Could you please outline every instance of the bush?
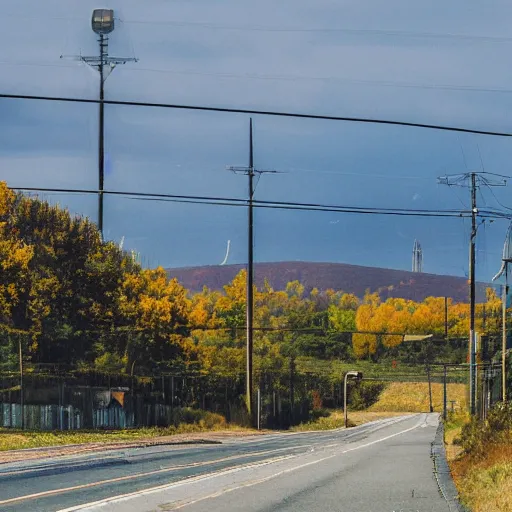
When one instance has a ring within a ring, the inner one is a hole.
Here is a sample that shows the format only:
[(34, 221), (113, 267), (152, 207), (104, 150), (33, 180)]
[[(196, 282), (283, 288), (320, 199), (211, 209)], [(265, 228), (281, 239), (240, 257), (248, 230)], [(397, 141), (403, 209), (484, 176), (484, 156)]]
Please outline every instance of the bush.
[(348, 394), (348, 400), (352, 409), (355, 410), (361, 410), (369, 408), (372, 405), (377, 402), (381, 393), (385, 387), (385, 383), (366, 381), (362, 381), (350, 390)]
[(330, 412), (329, 410), (324, 408), (319, 408), (321, 409), (313, 409), (310, 414), (311, 418), (311, 420), (316, 420), (322, 417), (329, 417), (331, 413)]
[(463, 426), (461, 434), (461, 443), (466, 453), (479, 457), (485, 453), (486, 448), (486, 444), (510, 443), (512, 439), (512, 403), (497, 403), (490, 411), (485, 422), (473, 418), (470, 422)]
[(209, 429), (218, 428), (224, 428), (226, 425), (226, 420), (222, 415), (198, 409), (186, 408), (178, 408), (173, 411), (173, 424), (177, 427), (184, 424), (197, 425), (201, 427)]

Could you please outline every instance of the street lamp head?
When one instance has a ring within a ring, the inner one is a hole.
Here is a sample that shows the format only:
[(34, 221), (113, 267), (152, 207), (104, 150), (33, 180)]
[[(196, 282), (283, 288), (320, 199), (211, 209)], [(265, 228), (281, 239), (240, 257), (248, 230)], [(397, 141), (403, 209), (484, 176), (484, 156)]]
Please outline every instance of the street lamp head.
[(114, 11), (111, 9), (95, 9), (92, 15), (92, 19), (91, 23), (92, 29), (96, 34), (102, 35), (106, 35), (110, 33), (114, 30)]

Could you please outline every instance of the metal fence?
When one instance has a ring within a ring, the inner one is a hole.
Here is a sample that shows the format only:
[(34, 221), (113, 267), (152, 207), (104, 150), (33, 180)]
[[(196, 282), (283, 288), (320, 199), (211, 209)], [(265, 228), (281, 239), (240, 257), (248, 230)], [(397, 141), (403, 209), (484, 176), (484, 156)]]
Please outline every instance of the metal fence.
[[(227, 421), (245, 425), (250, 423), (245, 404), (245, 373), (243, 368), (231, 371), (229, 375), (210, 372), (173, 373), (159, 370), (145, 375), (133, 375), (117, 372), (84, 371), (61, 364), (37, 364), (24, 361), (23, 376), (13, 349), (10, 363), (2, 363), (6, 370), (0, 372), (0, 427), (42, 430), (56, 430), (128, 428), (177, 425), (181, 423), (197, 423), (204, 419), (196, 410), (222, 414)], [(309, 351), (319, 350), (310, 356), (288, 356), (279, 370), (270, 370), (255, 356), (254, 393), (253, 410), (259, 411), (259, 425), (263, 428), (284, 428), (312, 419), (314, 409), (343, 407), (343, 376), (345, 371), (355, 369), (363, 371), (367, 395), (359, 393), (357, 406), (368, 405), (368, 397), (378, 394), (378, 389), (370, 390), (372, 384), (401, 381), (443, 383), (446, 368), (446, 383), (467, 383), (467, 340), (420, 340), (403, 343), (396, 347), (386, 347), (380, 341), (378, 354), (361, 361), (346, 354), (352, 343), (351, 336), (317, 332), (305, 334), (300, 331), (293, 341)], [(480, 371), (480, 410), (484, 415), (499, 398), (499, 369), (491, 371)], [(448, 392), (446, 410), (463, 407), (460, 401), (453, 403)], [(435, 403), (434, 410), (442, 412), (444, 403)], [(433, 361), (446, 361), (444, 366)]]

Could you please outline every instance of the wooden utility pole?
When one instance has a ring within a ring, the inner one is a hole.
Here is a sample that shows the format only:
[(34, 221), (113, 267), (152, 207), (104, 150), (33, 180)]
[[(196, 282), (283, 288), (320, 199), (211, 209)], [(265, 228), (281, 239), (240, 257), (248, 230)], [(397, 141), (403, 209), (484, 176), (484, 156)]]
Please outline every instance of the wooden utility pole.
[(448, 338), (448, 298), (446, 295), (444, 298), (444, 322), (445, 340), (449, 339)]
[(471, 226), (470, 249), (470, 259), (469, 263), (470, 283), (470, 364), (470, 411), (473, 416), (476, 411), (476, 347), (475, 324), (475, 286), (476, 246), (476, 235), (477, 231), (476, 222), (477, 207), (476, 202), (476, 174), (471, 172)]
[(249, 167), (228, 167), (228, 170), (237, 173), (248, 175), (248, 253), (246, 315), (246, 404), (252, 425), (254, 425), (255, 419), (253, 413), (253, 338), (254, 298), (254, 194), (255, 190), (254, 181), (256, 174), (260, 175), (268, 173), (276, 173), (277, 171), (269, 171), (255, 170), (254, 165), (253, 138), (253, 125), (251, 117), (249, 125)]
[(20, 396), (21, 418), (21, 427), (22, 431), (25, 427), (24, 414), (24, 397), (23, 374), (23, 359), (22, 348), (21, 337), (19, 333), (18, 334), (19, 356), (20, 380)]
[(477, 220), (478, 212), (476, 199), (478, 186), (484, 185), (488, 187), (497, 186), (506, 186), (506, 180), (502, 178), (498, 180), (492, 180), (484, 173), (471, 172), (462, 174), (446, 176), (438, 178), (438, 183), (450, 186), (469, 186), (471, 195), (471, 232), (469, 248), (469, 273), (470, 317), (469, 340), (469, 357), (470, 375), (469, 379), (470, 397), (470, 411), (472, 415), (476, 414), (476, 392), (477, 368), (476, 363), (477, 347), (476, 349), (477, 339), (475, 329), (476, 280), (476, 250)]
[(502, 399), (504, 403), (507, 399), (506, 382), (506, 377), (507, 373), (506, 368), (506, 361), (507, 339), (507, 307), (508, 285), (508, 272), (506, 269), (505, 279), (506, 283), (503, 287), (502, 310)]
[(433, 411), (432, 389), (431, 386), (431, 376), (430, 367), (431, 366), (427, 365), (427, 376), (428, 380), (429, 398), (429, 408), (431, 414)]
[(447, 419), (447, 367), (445, 363), (443, 370), (443, 418), (445, 422)]

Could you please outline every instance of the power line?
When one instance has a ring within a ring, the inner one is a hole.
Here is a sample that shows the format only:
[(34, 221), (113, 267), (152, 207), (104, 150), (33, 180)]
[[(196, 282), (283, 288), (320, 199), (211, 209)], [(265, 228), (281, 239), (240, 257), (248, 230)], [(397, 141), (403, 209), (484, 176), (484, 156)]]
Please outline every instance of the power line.
[(181, 27), (198, 27), (216, 30), (227, 30), (248, 32), (291, 33), (342, 33), (350, 35), (365, 35), (393, 37), (418, 38), (427, 38), (455, 40), (478, 41), (496, 43), (508, 43), (512, 42), (512, 38), (505, 36), (485, 36), (448, 33), (416, 32), (392, 30), (364, 29), (358, 29), (342, 27), (273, 27), (238, 25), (224, 25), (205, 22), (193, 22), (168, 20), (156, 21), (132, 20), (121, 20), (125, 23), (130, 24), (140, 24), (159, 25)]
[[(258, 208), (290, 210), (330, 212), (335, 213), (346, 213), (402, 216), (436, 217), (447, 218), (461, 218), (470, 216), (472, 212), (459, 210), (425, 210), (381, 208), (335, 205), (327, 205), (316, 203), (306, 203), (275, 201), (266, 201), (253, 199), (253, 207)], [(120, 191), (103, 190), (104, 195), (121, 196), (136, 200), (156, 201), (225, 206), (238, 206), (245, 207), (249, 204), (246, 199), (206, 196), (196, 196)], [(8, 187), (16, 191), (65, 193), (87, 195), (98, 194), (97, 190), (83, 189), (72, 189), (25, 187)], [(486, 216), (499, 215), (492, 212), (486, 212)]]
[[(140, 25), (169, 26), (187, 28), (201, 28), (213, 30), (219, 30), (249, 32), (284, 33), (344, 33), (350, 35), (366, 35), (392, 37), (441, 39), (467, 41), (478, 41), (492, 43), (512, 43), (512, 38), (505, 36), (477, 35), (454, 33), (417, 32), (397, 30), (375, 29), (364, 29), (341, 27), (294, 27), (246, 25), (240, 24), (236, 25), (220, 24), (211, 22), (171, 20), (135, 20), (118, 18), (123, 24)], [(19, 13), (11, 14), (2, 12), (2, 18), (29, 19), (39, 20), (70, 21), (83, 22), (81, 18), (70, 16), (32, 16)]]
[(499, 200), (494, 192), (490, 186), (486, 184), (486, 185), (494, 198), (496, 201), (501, 207), (512, 211), (512, 208), (505, 205)]
[[(183, 71), (168, 69), (140, 67), (134, 68), (129, 67), (122, 70), (125, 72), (144, 72), (186, 76), (206, 76), (215, 78), (253, 80), (294, 82), (295, 81), (311, 81), (330, 82), (351, 85), (360, 85), (372, 87), (401, 88), (411, 89), (457, 91), (512, 94), (512, 89), (500, 87), (493, 87), (489, 86), (485, 87), (457, 84), (431, 84), (425, 83), (403, 82), (388, 80), (371, 80), (342, 78), (334, 76), (281, 75), (277, 75), (256, 73), (212, 72), (190, 71)], [(51, 67), (58, 68), (75, 69), (75, 66), (67, 65), (61, 65), (50, 62), (39, 62), (17, 61), (1, 60), (0, 64), (9, 66), (38, 67)]]
[[(330, 82), (351, 85), (359, 85), (381, 87), (415, 89), (476, 92), (495, 93), (503, 93), (508, 94), (512, 93), (512, 89), (497, 87), (485, 87), (456, 84), (431, 84), (382, 80), (371, 80), (342, 78), (334, 76), (279, 75), (256, 73), (212, 72), (190, 71), (181, 71), (169, 69), (136, 67), (138, 68), (124, 68), (123, 71), (128, 72), (145, 72), (178, 75), (183, 76), (204, 76), (218, 78), (231, 79), (295, 82), (300, 81), (309, 81)], [(17, 65), (17, 63), (12, 63), (12, 65)]]
[(200, 111), (224, 113), (236, 113), (241, 114), (295, 118), (344, 122), (354, 122), (368, 124), (379, 124), (431, 129), (454, 132), (504, 137), (512, 137), (512, 133), (447, 126), (431, 124), (368, 118), (338, 116), (315, 114), (296, 113), (290, 112), (252, 109), (176, 104), (133, 101), (109, 100), (104, 99), (103, 101), (93, 99), (51, 96), (24, 95), (0, 93), (0, 98), (11, 99), (19, 99), (60, 102), (92, 104), (97, 104), (102, 103), (108, 105), (141, 107), (152, 108), (162, 108), (184, 110)]

